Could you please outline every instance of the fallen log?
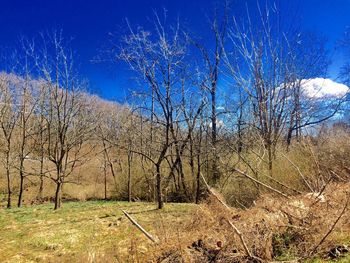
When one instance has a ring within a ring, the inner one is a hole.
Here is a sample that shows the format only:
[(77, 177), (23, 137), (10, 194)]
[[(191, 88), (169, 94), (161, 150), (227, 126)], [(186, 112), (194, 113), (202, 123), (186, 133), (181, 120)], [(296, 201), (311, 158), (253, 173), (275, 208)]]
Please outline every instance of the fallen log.
[(146, 237), (154, 243), (159, 243), (158, 240), (157, 240), (149, 233), (134, 219), (124, 210), (121, 210), (126, 217), (131, 221), (133, 225), (137, 227)]
[[(243, 235), (235, 225), (228, 219), (226, 219), (226, 220), (231, 227), (238, 236), (240, 240), (245, 252), (247, 256), (251, 258), (253, 257), (244, 239)], [(201, 172), (200, 175), (208, 191), (229, 211), (232, 209), (214, 192), (206, 181), (205, 177), (204, 177)]]

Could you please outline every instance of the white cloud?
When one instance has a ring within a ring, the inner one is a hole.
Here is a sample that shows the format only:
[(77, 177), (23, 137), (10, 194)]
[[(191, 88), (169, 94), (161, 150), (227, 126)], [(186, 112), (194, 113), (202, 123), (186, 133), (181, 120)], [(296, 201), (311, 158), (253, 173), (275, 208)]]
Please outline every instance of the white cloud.
[[(224, 120), (217, 119), (216, 122), (217, 128), (221, 128), (225, 126), (225, 125), (223, 121)], [(209, 126), (211, 128), (212, 128), (212, 124), (210, 121)]]
[(315, 78), (313, 79), (306, 79), (301, 81), (301, 83), (304, 95), (310, 98), (314, 98), (317, 99), (330, 97), (335, 98), (339, 98), (343, 96), (347, 93), (349, 92), (349, 87), (343, 84), (337, 83), (330, 79), (319, 78)]

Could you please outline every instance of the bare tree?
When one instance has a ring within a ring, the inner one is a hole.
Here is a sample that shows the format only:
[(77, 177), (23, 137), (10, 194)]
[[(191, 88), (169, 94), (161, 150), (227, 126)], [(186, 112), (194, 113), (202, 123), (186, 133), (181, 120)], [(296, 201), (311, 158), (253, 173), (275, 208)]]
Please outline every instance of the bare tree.
[(338, 110), (337, 104), (334, 100), (330, 103), (334, 105), (327, 105), (327, 109), (322, 105), (321, 101), (313, 96), (305, 97), (305, 86), (310, 79), (324, 75), (327, 73), (328, 66), (330, 62), (325, 46), (326, 42), (323, 37), (310, 32), (300, 32), (295, 38), (290, 46), (293, 56), (289, 63), (290, 79), (290, 99), (288, 104), (289, 116), (287, 122), (287, 128), (286, 141), (289, 147), (294, 132), (296, 138), (299, 138), (302, 133), (302, 128), (304, 128), (324, 121), (333, 116)]
[[(126, 62), (138, 75), (144, 82), (149, 87), (149, 91), (142, 91), (137, 95), (142, 95), (144, 101), (147, 105), (144, 108), (152, 121), (152, 137), (154, 131), (162, 136), (156, 139), (151, 146), (154, 150), (151, 157), (148, 153), (135, 151), (151, 161), (154, 166), (156, 175), (156, 183), (158, 207), (160, 210), (163, 206), (162, 179), (162, 164), (170, 153), (169, 151), (171, 146), (174, 142), (171, 134), (175, 130), (176, 114), (176, 106), (175, 101), (178, 96), (180, 89), (178, 84), (180, 79), (181, 67), (186, 54), (186, 43), (181, 35), (179, 24), (177, 24), (173, 30), (168, 30), (160, 20), (156, 14), (155, 25), (155, 34), (153, 37), (151, 33), (140, 28), (134, 31), (130, 27), (130, 34), (124, 37), (123, 45), (120, 53), (118, 57)], [(166, 14), (164, 20), (166, 21)]]
[[(348, 58), (350, 57), (350, 27), (348, 27), (345, 33), (343, 38), (340, 43), (340, 46), (344, 52), (345, 57)], [(349, 88), (350, 86), (350, 63), (348, 62), (343, 65), (340, 75), (340, 76), (344, 82)], [(350, 99), (348, 97), (346, 98), (347, 102), (345, 105), (345, 111), (344, 109), (345, 116), (344, 116), (348, 123), (350, 122), (350, 105), (349, 101)]]
[[(313, 34), (302, 32), (290, 20), (288, 15), (284, 16), (280, 8), (275, 5), (261, 8), (258, 2), (256, 12), (253, 17), (248, 9), (244, 22), (233, 20), (233, 25), (228, 32), (229, 45), (223, 51), (223, 57), (228, 80), (233, 93), (240, 99), (235, 99), (238, 115), (234, 118), (232, 114), (236, 109), (231, 105), (231, 112), (227, 116), (227, 123), (233, 118), (235, 123), (233, 131), (238, 138), (238, 147), (234, 147), (230, 138), (233, 134), (228, 134), (227, 146), (235, 153), (231, 156), (238, 156), (238, 160), (233, 166), (243, 165), (255, 175), (250, 178), (258, 193), (261, 187), (271, 186), (262, 184), (260, 175), (266, 177), (270, 183), (296, 193), (301, 192), (277, 180), (273, 172), (273, 165), (276, 158), (277, 147), (287, 138), (287, 143), (290, 143), (293, 133), (300, 137), (303, 128), (320, 123), (332, 117), (338, 111), (341, 100), (335, 100), (332, 106), (322, 98), (305, 96), (305, 83), (312, 78), (326, 72), (328, 61), (327, 55), (324, 49), (324, 40)], [(263, 174), (263, 164), (266, 164), (268, 172)], [(246, 154), (242, 154), (242, 145), (245, 147)], [(242, 126), (246, 128), (242, 135)], [(245, 173), (238, 173), (240, 177)]]
[(132, 168), (133, 158), (134, 152), (133, 154), (134, 144), (134, 134), (132, 130), (133, 130), (135, 126), (134, 123), (134, 118), (132, 115), (129, 117), (130, 121), (128, 123), (126, 132), (127, 158), (127, 174), (128, 181), (127, 179), (128, 197), (128, 201), (131, 202), (132, 200)]
[(45, 152), (48, 159), (53, 165), (53, 169), (49, 174), (49, 178), (56, 184), (55, 201), (54, 209), (60, 208), (62, 199), (62, 188), (65, 183), (75, 183), (66, 179), (74, 170), (78, 166), (84, 163), (92, 149), (88, 147), (83, 148), (94, 129), (93, 111), (89, 107), (94, 103), (88, 100), (87, 95), (83, 92), (85, 84), (78, 79), (74, 70), (73, 63), (73, 55), (71, 51), (65, 47), (65, 43), (62, 34), (54, 33), (56, 34), (49, 35), (47, 40), (43, 35), (43, 48), (37, 59), (37, 66), (48, 91), (48, 100), (45, 106), (45, 124), (47, 128), (47, 134), (48, 138), (45, 147)]
[(39, 86), (39, 93), (36, 106), (35, 113), (36, 120), (34, 128), (35, 132), (34, 133), (34, 143), (33, 148), (36, 159), (39, 161), (39, 169), (37, 173), (40, 180), (38, 193), (37, 197), (41, 202), (43, 198), (44, 184), (44, 180), (47, 170), (45, 167), (46, 154), (45, 149), (48, 137), (47, 134), (47, 127), (45, 117), (45, 107), (48, 100), (48, 90), (45, 83), (41, 82)]
[[(350, 56), (350, 25), (346, 30), (343, 37), (340, 42), (339, 45), (339, 46), (344, 53), (346, 60), (347, 61)], [(345, 62), (341, 69), (340, 76), (345, 83), (349, 86), (350, 86), (350, 63), (348, 62)]]
[(18, 117), (18, 112), (16, 102), (16, 95), (13, 93), (16, 89), (15, 85), (18, 85), (18, 78), (11, 74), (0, 74), (0, 121), (2, 136), (2, 145), (4, 157), (2, 161), (6, 172), (7, 188), (7, 208), (11, 208), (12, 190), (12, 181), (11, 170), (14, 160), (14, 147), (13, 138), (15, 127)]
[(115, 106), (111, 103), (103, 103), (100, 108), (100, 112), (99, 114), (101, 117), (98, 123), (97, 132), (98, 130), (98, 138), (102, 145), (103, 161), (103, 165), (105, 176), (104, 180), (105, 182), (105, 198), (107, 195), (107, 174), (111, 173), (113, 180), (116, 193), (118, 189), (117, 176), (117, 171), (116, 162), (121, 159), (120, 148), (121, 148), (120, 143), (122, 133), (122, 129), (121, 125), (126, 121), (122, 118), (124, 114), (127, 115), (123, 109)]
[(218, 165), (218, 151), (217, 146), (218, 136), (217, 121), (218, 123), (217, 114), (217, 95), (218, 85), (220, 70), (220, 64), (223, 56), (224, 46), (226, 39), (227, 34), (228, 18), (228, 4), (225, 0), (225, 4), (222, 18), (220, 19), (217, 8), (215, 11), (214, 18), (211, 24), (211, 31), (213, 35), (214, 39), (214, 48), (208, 48), (203, 44), (195, 40), (191, 40), (194, 44), (199, 50), (202, 56), (204, 62), (205, 68), (206, 81), (203, 82), (203, 84), (209, 92), (211, 107), (210, 122), (211, 120), (211, 144), (213, 153), (212, 168), (212, 178), (215, 183), (220, 180), (220, 173)]
[(35, 136), (35, 132), (34, 125), (35, 119), (34, 115), (36, 107), (38, 90), (37, 91), (38, 82), (31, 79), (30, 72), (29, 53), (28, 55), (27, 51), (24, 56), (24, 75), (23, 79), (21, 78), (20, 92), (19, 97), (19, 119), (17, 125), (17, 129), (19, 133), (18, 138), (19, 149), (18, 150), (18, 166), (20, 182), (17, 207), (21, 207), (22, 203), (24, 188), (24, 180), (28, 174), (25, 168), (25, 160), (28, 159), (34, 148), (33, 141), (33, 137)]
[[(249, 100), (253, 114), (254, 121), (251, 125), (255, 127), (263, 140), (265, 148), (267, 152), (267, 160), (270, 177), (272, 175), (272, 167), (275, 151), (275, 147), (283, 131), (286, 122), (287, 112), (287, 104), (289, 92), (290, 78), (289, 63), (291, 59), (290, 45), (295, 44), (290, 42), (288, 36), (289, 32), (283, 32), (280, 26), (278, 10), (261, 10), (258, 4), (261, 24), (257, 27), (252, 25), (249, 17), (247, 27), (249, 31), (235, 23), (229, 34), (234, 48), (234, 54), (240, 55), (239, 66), (232, 66), (231, 62), (226, 61), (230, 68), (231, 74), (240, 87), (244, 87), (245, 91), (249, 96)], [(271, 11), (274, 15), (269, 14)]]

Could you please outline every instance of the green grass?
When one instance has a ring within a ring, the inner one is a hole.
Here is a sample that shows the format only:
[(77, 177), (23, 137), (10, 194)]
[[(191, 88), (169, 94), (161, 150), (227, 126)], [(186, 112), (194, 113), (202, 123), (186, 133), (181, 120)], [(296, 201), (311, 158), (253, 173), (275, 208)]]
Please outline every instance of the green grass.
[(51, 204), (47, 204), (17, 208), (0, 210), (0, 262), (63, 262), (70, 257), (82, 255), (99, 255), (111, 250), (120, 258), (126, 257), (133, 240), (137, 240), (141, 251), (147, 251), (152, 244), (122, 215), (121, 209), (125, 209), (147, 230), (155, 236), (161, 236), (168, 229), (175, 226), (180, 226), (196, 205), (186, 204), (166, 204), (165, 209), (161, 211), (155, 209), (155, 204), (149, 203), (141, 203), (90, 201), (88, 202), (66, 202), (60, 210), (54, 211)]
[(314, 259), (311, 259), (306, 261), (305, 263), (323, 263), (327, 262), (344, 263), (349, 263), (350, 261), (350, 255), (345, 255), (347, 256), (340, 257), (337, 259), (332, 260), (316, 259), (318, 258)]
[[(142, 233), (131, 224), (122, 213), (121, 209), (128, 211), (146, 230), (163, 241), (172, 239), (176, 242), (177, 231), (186, 231), (186, 224), (192, 221), (193, 212), (199, 207), (193, 204), (176, 204), (168, 203), (163, 210), (155, 210), (156, 205), (152, 203), (140, 202), (90, 201), (86, 202), (65, 202), (60, 210), (54, 211), (53, 204), (47, 204), (8, 209), (0, 209), (0, 262), (17, 263), (28, 262), (141, 262), (146, 254), (152, 255), (156, 248)], [(292, 251), (285, 250), (274, 260), (290, 260), (294, 258)], [(331, 262), (346, 263), (350, 262), (350, 255)], [(306, 263), (321, 263), (327, 261), (320, 259), (307, 260)], [(283, 243), (285, 243), (288, 236), (284, 236)], [(134, 258), (138, 256), (139, 260)], [(101, 259), (98, 261), (93, 259)]]

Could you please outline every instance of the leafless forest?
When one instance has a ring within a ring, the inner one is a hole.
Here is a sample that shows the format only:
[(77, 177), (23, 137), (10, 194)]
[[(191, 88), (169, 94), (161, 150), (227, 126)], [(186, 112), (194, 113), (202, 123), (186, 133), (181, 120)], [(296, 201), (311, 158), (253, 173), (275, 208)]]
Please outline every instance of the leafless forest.
[[(274, 6), (257, 6), (255, 12), (248, 10), (243, 19), (234, 18), (230, 12), (233, 7), (224, 5), (213, 11), (207, 20), (209, 40), (190, 32), (181, 20), (170, 21), (164, 12), (155, 13), (150, 28), (145, 28), (125, 22), (123, 37), (106, 36), (110, 45), (101, 52), (97, 51), (93, 63), (105, 62), (122, 65), (131, 74), (130, 87), (132, 91), (125, 104), (104, 100), (90, 93), (89, 82), (81, 78), (75, 62), (76, 51), (72, 50), (63, 31), (41, 33), (33, 40), (21, 38), (19, 49), (2, 59), (8, 69), (0, 73), (0, 202), (4, 210), (50, 203), (54, 210), (64, 209), (65, 202), (95, 200), (141, 202), (153, 202), (156, 209), (165, 210), (168, 203), (194, 203), (201, 207), (202, 214), (194, 213), (192, 221), (196, 234), (188, 230), (192, 238), (187, 236), (175, 238), (170, 245), (158, 234), (158, 240), (145, 230), (146, 235), (156, 247), (155, 262), (265, 262), (278, 256), (278, 246), (296, 247), (294, 254), (296, 258), (305, 260), (321, 253), (327, 253), (337, 245), (347, 249), (350, 233), (349, 219), (350, 135), (349, 95), (350, 67), (345, 64), (336, 84), (339, 89), (327, 93), (324, 88), (330, 57), (325, 48), (326, 40), (315, 33), (301, 31), (289, 16), (285, 16)], [(347, 55), (350, 51), (350, 32), (344, 32), (344, 38), (339, 40), (339, 48)], [(335, 231), (341, 231), (347, 241), (340, 243), (331, 238)], [(189, 242), (192, 252), (188, 254), (176, 244)], [(239, 251), (240, 257), (229, 256), (233, 246)], [(203, 242), (218, 243), (209, 249)], [(215, 242), (207, 237), (217, 237)]]

